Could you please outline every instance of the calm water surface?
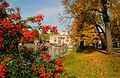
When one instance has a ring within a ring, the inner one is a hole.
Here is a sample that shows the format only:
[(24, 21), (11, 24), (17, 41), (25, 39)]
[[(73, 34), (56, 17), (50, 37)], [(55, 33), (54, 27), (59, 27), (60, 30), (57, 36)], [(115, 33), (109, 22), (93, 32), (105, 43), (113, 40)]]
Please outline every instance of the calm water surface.
[(53, 46), (49, 48), (49, 54), (51, 55), (51, 59), (53, 59), (57, 57), (61, 57), (65, 55), (70, 53), (72, 50), (73, 49), (69, 49), (64, 47), (55, 47)]

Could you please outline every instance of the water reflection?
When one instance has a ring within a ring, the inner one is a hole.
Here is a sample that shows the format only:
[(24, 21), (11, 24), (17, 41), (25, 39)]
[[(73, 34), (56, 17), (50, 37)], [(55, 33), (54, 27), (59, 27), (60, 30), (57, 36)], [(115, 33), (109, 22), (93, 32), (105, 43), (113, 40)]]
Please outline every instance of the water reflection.
[(57, 57), (61, 57), (65, 55), (65, 54), (69, 54), (70, 53), (72, 49), (69, 49), (65, 47), (55, 47), (53, 46), (49, 48), (49, 54), (51, 55), (51, 59), (53, 59)]
[[(50, 46), (47, 51), (43, 52), (45, 53), (49, 53), (51, 55), (51, 59), (53, 59), (57, 57), (61, 57), (68, 54), (73, 50), (71, 49), (70, 49), (65, 46), (60, 47)], [(39, 51), (40, 47), (40, 45), (30, 44), (24, 44), (24, 46), (28, 46), (27, 47), (30, 51), (33, 50), (34, 52)], [(38, 53), (38, 57), (39, 59), (39, 55)]]

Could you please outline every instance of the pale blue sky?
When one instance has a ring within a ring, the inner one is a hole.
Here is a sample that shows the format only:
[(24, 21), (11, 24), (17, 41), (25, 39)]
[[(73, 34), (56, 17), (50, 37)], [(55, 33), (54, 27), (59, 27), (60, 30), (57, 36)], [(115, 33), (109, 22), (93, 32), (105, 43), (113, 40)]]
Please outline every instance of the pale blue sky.
[(58, 29), (64, 29), (63, 25), (62, 27), (58, 20), (59, 18), (59, 14), (58, 16), (59, 12), (61, 15), (63, 13), (63, 9), (61, 1), (63, 0), (7, 0), (10, 1), (10, 6), (12, 7), (16, 7), (16, 6), (20, 7), (21, 11), (22, 20), (23, 19), (24, 19), (29, 16), (34, 16), (38, 14), (42, 14), (45, 15), (45, 18), (43, 22), (42, 23), (42, 24), (47, 25), (59, 26), (58, 27)]

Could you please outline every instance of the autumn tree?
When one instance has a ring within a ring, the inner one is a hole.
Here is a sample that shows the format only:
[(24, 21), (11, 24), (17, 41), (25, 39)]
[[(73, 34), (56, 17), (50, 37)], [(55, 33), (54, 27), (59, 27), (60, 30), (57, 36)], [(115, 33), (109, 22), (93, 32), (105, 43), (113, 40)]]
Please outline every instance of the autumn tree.
[[(93, 19), (95, 18), (99, 19), (97, 18), (100, 16), (96, 17), (95, 16), (96, 13), (94, 12), (91, 13), (90, 9), (89, 11), (89, 5), (88, 4), (83, 1), (85, 0), (77, 0), (73, 2), (68, 0), (67, 0), (63, 2), (66, 6), (65, 7), (67, 15), (68, 14), (70, 15), (66, 18), (70, 18), (73, 17), (74, 19), (73, 24), (71, 29), (73, 34), (71, 35), (73, 35), (72, 38), (74, 38), (74, 37), (82, 41), (83, 41), (84, 38), (86, 42), (90, 42), (91, 41), (92, 43), (92, 39), (96, 39), (95, 36), (87, 36), (91, 33), (86, 32), (88, 33), (84, 33), (87, 31), (85, 31), (87, 28), (88, 31), (92, 31), (96, 28), (94, 27), (90, 27), (88, 26), (95, 25), (98, 27), (96, 24), (96, 21)], [(95, 35), (98, 35), (96, 34), (98, 33), (94, 32)], [(90, 38), (91, 38), (91, 40), (87, 40)], [(77, 19), (77, 23), (76, 21)]]
[(79, 29), (78, 31), (79, 27), (78, 24), (79, 20), (77, 19), (76, 18), (73, 22), (72, 26), (71, 31), (72, 32), (71, 37), (74, 41), (75, 42), (79, 42), (80, 40), (80, 36), (79, 38), (80, 33), (79, 35)]
[[(119, 0), (110, 0), (112, 1), (106, 0), (63, 0), (63, 4), (65, 8), (66, 14), (67, 14), (71, 17), (76, 18), (76, 16), (79, 20), (79, 25), (80, 25), (79, 29), (80, 27), (82, 28), (84, 22), (92, 20), (91, 23), (97, 27), (97, 30), (100, 29), (104, 30), (103, 29), (102, 25), (103, 26), (105, 27), (105, 33), (103, 30), (103, 35), (105, 35), (106, 40), (107, 50), (108, 54), (111, 54), (112, 52), (112, 42), (111, 27), (112, 19), (111, 17), (113, 9), (114, 6), (114, 8), (118, 7), (119, 3)], [(99, 29), (98, 27), (99, 25)]]
[(120, 8), (119, 10), (120, 5), (116, 6), (118, 7), (113, 7), (112, 10), (111, 16), (112, 20), (111, 18), (112, 26), (112, 33), (113, 41), (113, 45), (114, 47), (118, 47), (118, 43), (120, 42), (120, 32), (119, 34), (120, 30)]

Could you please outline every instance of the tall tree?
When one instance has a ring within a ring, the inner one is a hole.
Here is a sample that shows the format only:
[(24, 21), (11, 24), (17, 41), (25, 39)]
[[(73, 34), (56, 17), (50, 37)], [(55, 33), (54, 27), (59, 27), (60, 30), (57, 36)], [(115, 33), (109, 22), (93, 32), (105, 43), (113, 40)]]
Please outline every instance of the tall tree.
[(106, 36), (107, 50), (108, 54), (111, 54), (112, 52), (112, 40), (111, 29), (111, 25), (108, 13), (108, 8), (107, 3), (108, 5), (108, 0), (101, 0), (102, 6), (102, 15), (105, 26)]
[(111, 1), (107, 0), (64, 0), (63, 3), (63, 4), (65, 8), (66, 14), (70, 14), (68, 15), (74, 18), (78, 17), (79, 19), (79, 23), (82, 24), (81, 26), (83, 26), (84, 21), (85, 23), (88, 19), (89, 21), (92, 20), (91, 23), (96, 26), (103, 30), (102, 28), (104, 28), (100, 25), (103, 25), (105, 28), (105, 33), (102, 34), (104, 34), (106, 38), (107, 52), (109, 54), (113, 53), (112, 52), (112, 42), (111, 27), (112, 20), (111, 19), (111, 15), (115, 15), (113, 14), (112, 13), (113, 9), (114, 11), (113, 6), (114, 8), (118, 7), (119, 3), (120, 5), (119, 0), (109, 0)]

